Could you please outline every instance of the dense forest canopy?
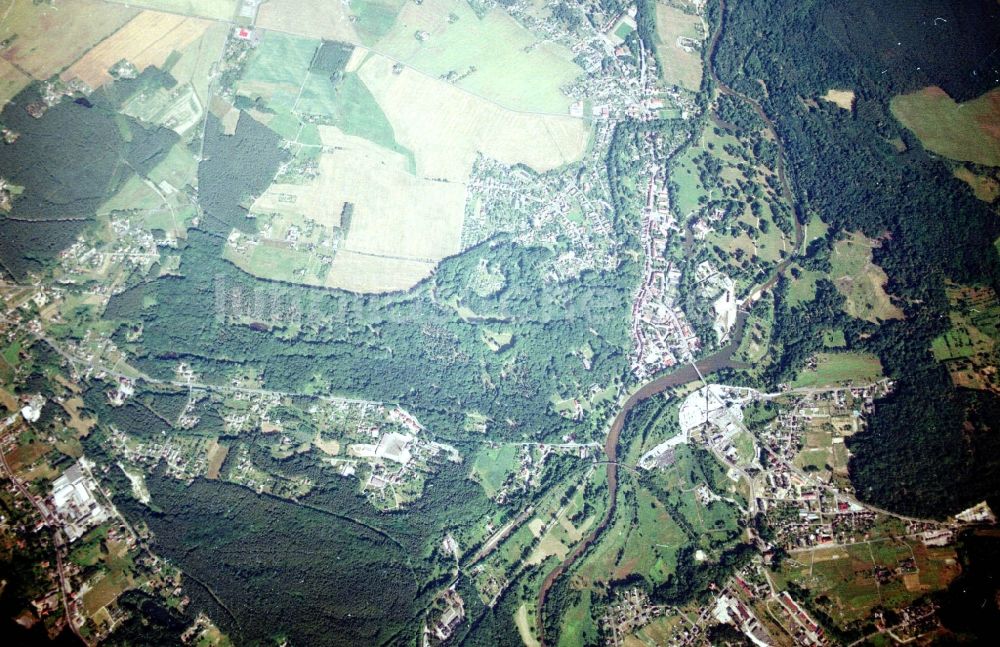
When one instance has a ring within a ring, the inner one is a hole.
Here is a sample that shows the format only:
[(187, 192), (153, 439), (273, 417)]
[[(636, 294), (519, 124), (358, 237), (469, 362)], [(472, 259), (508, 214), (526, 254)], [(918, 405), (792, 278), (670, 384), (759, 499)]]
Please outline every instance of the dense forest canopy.
[[(723, 34), (713, 62), (723, 82), (758, 100), (774, 121), (788, 152), (788, 170), (808, 213), (817, 213), (837, 231), (860, 231), (883, 242), (875, 256), (890, 278), (888, 289), (905, 311), (906, 320), (886, 322), (876, 328), (852, 325), (851, 346), (876, 350), (889, 375), (899, 381), (896, 393), (878, 404), (869, 431), (852, 439), (851, 476), (860, 494), (876, 504), (910, 513), (943, 516), (986, 497), (1000, 496), (1000, 460), (993, 433), (975, 421), (986, 420), (997, 407), (997, 396), (954, 388), (945, 369), (930, 356), (930, 341), (947, 328), (945, 282), (1000, 286), (1000, 265), (993, 242), (1000, 234), (1000, 223), (991, 207), (978, 200), (891, 115), (888, 102), (897, 94), (935, 83), (962, 99), (976, 96), (995, 85), (996, 51), (1000, 31), (982, 28), (999, 20), (997, 4), (984, 1), (963, 3), (855, 2), (744, 2), (727, 4)], [(776, 340), (790, 350), (793, 336), (804, 338), (832, 321), (803, 322), (794, 310), (777, 308)], [(807, 105), (802, 99), (821, 96), (833, 87), (855, 91), (856, 103), (853, 112), (828, 104)], [(778, 370), (794, 369), (805, 355), (795, 352)], [(906, 142), (905, 153), (892, 146), (894, 137)]]

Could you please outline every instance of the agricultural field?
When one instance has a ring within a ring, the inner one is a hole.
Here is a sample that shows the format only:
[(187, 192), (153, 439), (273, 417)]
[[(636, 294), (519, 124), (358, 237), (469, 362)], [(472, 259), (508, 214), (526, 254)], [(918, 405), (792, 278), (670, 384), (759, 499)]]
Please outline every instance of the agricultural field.
[(112, 35), (91, 49), (79, 60), (60, 75), (65, 82), (77, 78), (91, 88), (97, 88), (111, 81), (113, 77), (109, 73), (109, 69), (122, 60), (130, 61), (140, 72), (150, 66), (161, 67), (172, 53), (183, 49), (201, 37), (210, 25), (209, 21), (153, 11), (143, 11)]
[[(341, 228), (341, 215), (350, 204), (351, 217), (346, 237), (335, 255), (326, 286), (350, 289), (357, 284), (342, 281), (379, 273), (389, 260), (416, 262), (419, 272), (414, 281), (426, 275), (427, 265), (431, 266), (442, 258), (459, 251), (465, 188), (459, 184), (434, 182), (409, 174), (407, 158), (358, 137), (351, 137), (332, 127), (320, 127), (321, 137), (329, 152), (321, 155), (317, 179), (312, 183), (272, 185), (253, 207), (253, 211), (301, 215), (326, 228)], [(346, 251), (351, 256), (348, 266), (341, 265)]]
[(891, 109), (895, 117), (918, 137), (923, 145), (931, 152), (959, 161), (967, 161), (990, 166), (1000, 166), (1000, 90), (994, 90), (973, 100), (959, 104), (939, 87), (928, 87), (910, 94), (895, 97), (891, 103)]
[(797, 387), (827, 386), (848, 382), (859, 384), (870, 383), (882, 377), (882, 367), (878, 358), (874, 355), (868, 353), (852, 352), (842, 352), (838, 353), (817, 353), (815, 367), (803, 369), (792, 384)]
[(579, 159), (586, 149), (589, 128), (583, 121), (566, 116), (528, 115), (507, 110), (445, 82), (431, 78), (405, 67), (396, 75), (390, 58), (374, 55), (358, 69), (358, 75), (378, 102), (393, 128), (398, 142), (416, 155), (417, 175), (457, 182), (465, 181), (479, 152), (508, 165), (523, 163), (540, 173)]
[[(523, 111), (566, 114), (572, 100), (559, 90), (584, 72), (572, 60), (574, 55), (568, 48), (538, 39), (503, 11), (495, 8), (479, 19), (468, 3), (451, 0), (426, 0), (420, 4), (408, 2), (403, 6), (392, 29), (375, 47), (378, 51), (432, 77), (445, 79), (473, 94), (490, 100), (505, 108)], [(426, 34), (423, 40), (413, 37), (417, 33)]]
[(959, 572), (954, 547), (928, 547), (920, 542), (880, 536), (868, 541), (843, 547), (820, 548), (793, 553), (774, 575), (776, 584), (783, 587), (790, 582), (806, 589), (813, 605), (821, 609), (842, 629), (867, 618), (875, 607), (900, 608), (931, 592), (942, 590)]
[(885, 288), (888, 278), (883, 269), (872, 262), (872, 250), (877, 243), (859, 233), (853, 233), (835, 243), (830, 259), (832, 265), (830, 275), (839, 292), (847, 299), (843, 310), (852, 316), (876, 323), (883, 320), (904, 318), (902, 310), (893, 303)]
[(60, 3), (56, 6), (46, 3), (22, 1), (8, 3), (0, 23), (0, 41), (10, 40), (10, 44), (2, 50), (2, 58), (37, 80), (44, 80), (60, 72), (79, 58), (92, 47), (117, 31), (138, 13), (134, 8), (90, 0), (78, 0), (71, 3)]
[(350, 10), (346, 3), (323, 0), (267, 0), (258, 10), (256, 25), (260, 28), (311, 37), (360, 44), (360, 37), (350, 19)]
[(659, 42), (657, 49), (657, 55), (661, 69), (661, 76), (666, 83), (679, 86), (692, 91), (699, 90), (702, 78), (702, 67), (701, 49), (705, 35), (705, 29), (701, 18), (661, 2), (656, 2), (656, 29)]
[(319, 42), (315, 40), (282, 33), (269, 31), (264, 33), (260, 43), (251, 56), (236, 87), (237, 93), (255, 98), (262, 98), (271, 110), (281, 113), (289, 113), (294, 111), (307, 77), (314, 54), (319, 46)]
[(1000, 392), (996, 370), (998, 359), (997, 339), (1000, 339), (1000, 302), (992, 289), (984, 287), (950, 286), (946, 289), (951, 307), (949, 315), (951, 325), (949, 330), (932, 342), (931, 350), (938, 361), (945, 362), (955, 384), (966, 388), (985, 389)]
[(122, 4), (178, 14), (227, 21), (233, 18), (239, 0), (128, 0), (126, 4), (123, 0), (107, 0), (111, 3)]
[(20, 71), (13, 65), (4, 58), (0, 58), (0, 106), (4, 105), (24, 88), (31, 83), (32, 79)]

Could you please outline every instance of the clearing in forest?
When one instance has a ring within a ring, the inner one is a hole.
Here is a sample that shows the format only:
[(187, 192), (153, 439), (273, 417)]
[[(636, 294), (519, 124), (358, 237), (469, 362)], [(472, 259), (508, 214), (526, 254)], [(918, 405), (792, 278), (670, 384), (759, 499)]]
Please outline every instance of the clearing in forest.
[(835, 243), (831, 257), (831, 278), (838, 290), (847, 299), (843, 309), (851, 316), (876, 323), (883, 320), (904, 318), (902, 310), (894, 304), (885, 289), (888, 278), (884, 270), (872, 261), (872, 253), (875, 243), (861, 234), (856, 232)]
[(847, 111), (852, 111), (854, 106), (855, 94), (853, 90), (846, 90), (830, 89), (821, 98), (826, 101), (830, 102)]
[(993, 203), (1000, 195), (1000, 175), (994, 176), (984, 174), (982, 175), (976, 173), (965, 166), (960, 166), (953, 171), (955, 177), (967, 183), (972, 189), (974, 195), (978, 199), (988, 203)]
[(975, 99), (962, 103), (957, 103), (941, 88), (932, 86), (913, 93), (895, 97), (891, 102), (891, 109), (895, 117), (916, 135), (928, 150), (951, 159), (993, 166), (1000, 166), (1000, 89), (995, 89)]

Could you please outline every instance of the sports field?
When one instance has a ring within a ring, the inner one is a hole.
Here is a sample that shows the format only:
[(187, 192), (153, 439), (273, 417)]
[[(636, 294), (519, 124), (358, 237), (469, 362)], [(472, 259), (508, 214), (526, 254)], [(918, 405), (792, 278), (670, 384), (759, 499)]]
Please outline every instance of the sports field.
[(173, 51), (182, 49), (200, 37), (210, 25), (209, 21), (154, 11), (143, 11), (111, 36), (94, 47), (82, 58), (61, 74), (61, 79), (68, 81), (77, 77), (93, 89), (113, 80), (107, 70), (122, 60), (128, 60), (140, 71), (149, 66), (162, 66)]
[[(541, 41), (502, 10), (494, 9), (480, 19), (466, 2), (451, 0), (425, 0), (420, 4), (409, 2), (403, 6), (391, 31), (377, 43), (377, 50), (435, 78), (451, 75), (458, 86), (507, 108), (519, 110), (566, 114), (572, 100), (559, 89), (584, 72), (572, 60), (574, 55), (567, 47)], [(423, 40), (413, 37), (417, 33), (426, 34)]]
[(702, 76), (702, 63), (700, 47), (704, 37), (703, 24), (700, 17), (686, 13), (676, 8), (657, 2), (656, 9), (656, 30), (659, 41), (657, 53), (661, 68), (661, 76), (665, 82), (683, 87), (696, 92), (700, 87)]
[(891, 102), (891, 109), (894, 115), (902, 124), (915, 133), (925, 147), (932, 152), (958, 161), (968, 161), (991, 166), (1000, 166), (1000, 90), (996, 89), (975, 99), (960, 104), (956, 102), (941, 88), (933, 86), (913, 93), (895, 97)]

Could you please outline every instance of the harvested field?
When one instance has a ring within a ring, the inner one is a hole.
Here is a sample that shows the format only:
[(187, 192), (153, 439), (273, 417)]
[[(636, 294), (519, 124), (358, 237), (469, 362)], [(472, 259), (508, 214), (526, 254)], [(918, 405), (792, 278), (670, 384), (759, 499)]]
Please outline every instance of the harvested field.
[(851, 90), (844, 90), (830, 89), (821, 98), (826, 101), (830, 102), (847, 111), (852, 111), (855, 99), (855, 93)]
[(44, 80), (58, 73), (82, 56), (89, 49), (116, 31), (138, 13), (136, 9), (123, 6), (106, 4), (95, 0), (76, 0), (71, 3), (60, 3), (56, 6), (24, 0), (7, 0), (0, 12), (0, 40), (13, 39), (11, 45), (2, 52), (1, 57), (35, 79)]
[(704, 38), (704, 27), (700, 17), (686, 13), (676, 8), (657, 2), (656, 9), (656, 29), (659, 42), (657, 52), (661, 69), (661, 77), (665, 82), (695, 91), (700, 88), (702, 77), (702, 62), (700, 48)]
[(202, 36), (211, 23), (205, 20), (152, 11), (144, 11), (111, 36), (93, 48), (82, 58), (61, 74), (63, 80), (79, 79), (92, 88), (97, 88), (113, 79), (107, 71), (119, 61), (126, 59), (135, 65), (140, 71), (150, 66), (162, 66), (170, 54), (176, 50), (181, 50)]
[(181, 56), (169, 69), (170, 74), (181, 84), (191, 84), (202, 106), (207, 105), (209, 98), (208, 93), (212, 67), (220, 58), (231, 27), (227, 23), (211, 24), (201, 37), (181, 50)]
[(349, 18), (351, 12), (344, 3), (325, 0), (270, 0), (259, 7), (256, 25), (261, 28), (291, 33), (303, 36), (353, 43), (360, 43), (359, 37)]
[[(450, 77), (457, 86), (511, 109), (566, 114), (573, 100), (559, 89), (584, 72), (573, 61), (573, 53), (566, 47), (542, 41), (502, 10), (494, 9), (480, 19), (467, 3), (450, 0), (425, 0), (420, 4), (409, 2), (403, 6), (392, 29), (376, 46), (379, 51), (433, 77)], [(423, 41), (413, 37), (418, 31), (427, 35)]]
[(381, 56), (372, 56), (359, 70), (359, 76), (379, 103), (393, 127), (398, 142), (415, 153), (418, 175), (460, 182), (466, 181), (478, 151), (507, 164), (523, 163), (538, 171), (547, 171), (578, 159), (584, 153), (589, 129), (584, 121), (566, 116), (543, 116), (518, 113), (500, 108), (488, 101), (463, 91), (443, 81), (433, 79), (409, 69), (393, 74), (393, 61)]
[(928, 150), (951, 159), (1000, 167), (1000, 89), (995, 89), (973, 100), (960, 104), (956, 102), (941, 88), (933, 86), (910, 94), (895, 97), (891, 103), (891, 109), (895, 117), (916, 135)]

